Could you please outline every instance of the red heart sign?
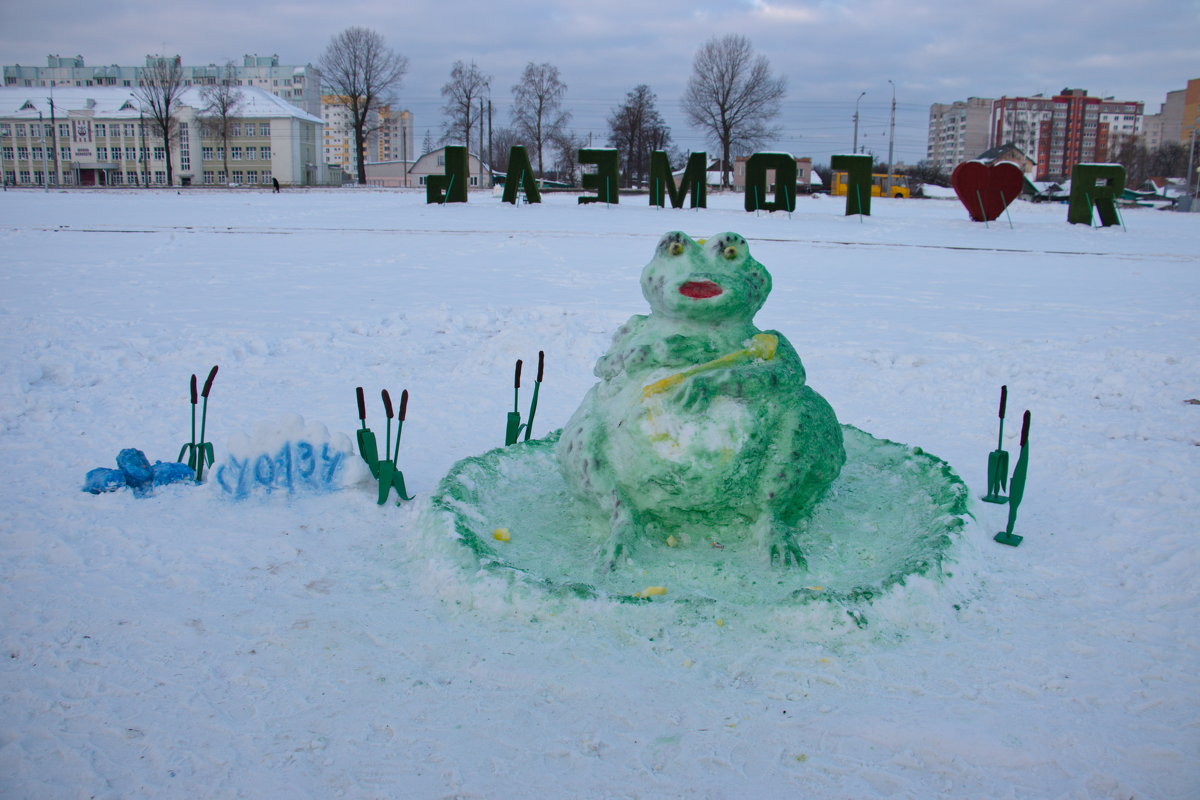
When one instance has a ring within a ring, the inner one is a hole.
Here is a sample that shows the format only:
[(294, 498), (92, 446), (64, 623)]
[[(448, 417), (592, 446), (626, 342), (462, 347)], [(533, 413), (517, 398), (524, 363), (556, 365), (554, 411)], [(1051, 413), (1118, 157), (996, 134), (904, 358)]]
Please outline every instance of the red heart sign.
[(951, 182), (959, 199), (967, 209), (973, 221), (994, 221), (1021, 192), (1024, 186), (1024, 176), (1019, 166), (1010, 162), (1000, 162), (990, 165), (980, 161), (971, 161), (958, 164), (952, 173)]

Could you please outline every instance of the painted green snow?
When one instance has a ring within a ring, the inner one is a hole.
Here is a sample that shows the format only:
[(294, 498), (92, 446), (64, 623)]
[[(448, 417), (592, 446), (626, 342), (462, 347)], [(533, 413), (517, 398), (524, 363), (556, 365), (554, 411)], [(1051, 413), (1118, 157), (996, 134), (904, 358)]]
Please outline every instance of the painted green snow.
[[(608, 570), (594, 558), (609, 536), (608, 518), (595, 506), (580, 502), (562, 478), (555, 452), (561, 432), (459, 461), (441, 482), (430, 501), (437, 527), (460, 542), (471, 564), (559, 596), (606, 597), (632, 602), (711, 602), (735, 605), (785, 605), (824, 601), (862, 610), (890, 588), (917, 574), (937, 579), (968, 518), (968, 488), (947, 463), (917, 448), (876, 438), (851, 426), (842, 426), (847, 460), (837, 479), (810, 514), (796, 540), (807, 556), (807, 570), (770, 569), (750, 529), (744, 525), (687, 524), (675, 530), (675, 544), (651, 539), (635, 550), (620, 569)], [(635, 596), (650, 586), (664, 586), (666, 593), (648, 600)], [(498, 527), (509, 530), (509, 541), (497, 541), (492, 535)]]
[(845, 459), (841, 428), (830, 405), (806, 383), (805, 367), (789, 342), (779, 331), (760, 331), (752, 321), (771, 291), (771, 275), (752, 255), (744, 237), (728, 232), (697, 241), (680, 231), (663, 235), (641, 277), (641, 287), (652, 313), (634, 316), (616, 332), (610, 350), (595, 363), (596, 383), (565, 427), (557, 451), (565, 482), (580, 503), (591, 506), (610, 520), (610, 533), (598, 556), (615, 570), (644, 543), (660, 544), (685, 527), (739, 525), (751, 529), (766, 562), (802, 567), (805, 555), (794, 539), (799, 525), (836, 478)]

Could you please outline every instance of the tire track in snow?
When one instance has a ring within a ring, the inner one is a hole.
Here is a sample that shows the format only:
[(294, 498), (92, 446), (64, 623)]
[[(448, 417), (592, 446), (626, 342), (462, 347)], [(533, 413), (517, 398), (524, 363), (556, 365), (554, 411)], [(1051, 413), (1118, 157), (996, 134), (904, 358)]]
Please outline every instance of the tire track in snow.
[[(203, 226), (196, 225), (117, 227), (78, 227), (60, 225), (27, 227), (0, 226), (0, 230), (11, 232), (30, 231), (57, 233), (159, 234), (171, 232), (240, 235), (366, 234), (389, 235), (434, 235), (457, 236), (492, 235), (521, 233), (533, 236), (552, 236), (564, 238), (600, 238), (610, 235), (594, 231), (532, 230), (515, 231), (511, 230), (459, 229), (434, 230), (426, 228), (323, 228)], [(1200, 255), (1169, 253), (1154, 254), (1075, 250), (1048, 250), (1029, 248), (984, 247), (920, 243), (884, 242), (863, 242), (755, 236), (752, 240), (769, 242), (804, 244), (820, 247), (885, 248), (1035, 255), (1052, 255), (1146, 260), (1157, 259), (1181, 263), (1200, 262)], [(659, 234), (628, 232), (629, 237), (651, 240), (659, 238)]]

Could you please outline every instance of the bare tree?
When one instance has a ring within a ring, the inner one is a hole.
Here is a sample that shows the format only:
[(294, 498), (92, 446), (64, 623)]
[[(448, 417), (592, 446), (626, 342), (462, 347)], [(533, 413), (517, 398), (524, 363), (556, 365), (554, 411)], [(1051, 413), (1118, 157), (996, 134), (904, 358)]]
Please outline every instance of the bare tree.
[(493, 168), (502, 172), (507, 172), (509, 168), (508, 160), (512, 146), (523, 144), (524, 139), (514, 128), (502, 127), (492, 131), (492, 145), (494, 153), (491, 159)]
[(608, 145), (619, 150), (625, 162), (622, 173), (627, 185), (636, 185), (646, 179), (649, 174), (650, 155), (655, 150), (666, 150), (671, 142), (670, 132), (657, 109), (655, 93), (645, 84), (640, 84), (628, 93), (623, 104), (614, 109), (608, 120), (610, 131)]
[(149, 55), (138, 86), (134, 93), (155, 134), (161, 136), (166, 160), (166, 185), (173, 185), (173, 171), (171, 157), (171, 144), (178, 134), (178, 121), (175, 114), (185, 87), (180, 56), (171, 57), (161, 56), (153, 57)]
[(490, 89), (491, 76), (483, 74), (473, 60), (468, 66), (461, 60), (455, 62), (451, 70), (450, 79), (441, 89), (441, 94), (447, 98), (443, 111), (447, 118), (444, 129), (444, 142), (455, 143), (461, 142), (470, 149), (471, 145), (471, 131), (477, 122), (482, 127), (483, 108), (479, 101), (485, 97)]
[(722, 154), (722, 186), (727, 188), (731, 157), (741, 152), (753, 150), (778, 134), (769, 124), (780, 113), (780, 104), (786, 92), (786, 80), (782, 77), (773, 77), (766, 56), (754, 56), (750, 41), (742, 35), (729, 34), (710, 39), (696, 53), (692, 74), (682, 101), (688, 121), (705, 132), (711, 141), (720, 147)]
[(513, 102), (512, 119), (514, 127), (525, 141), (532, 145), (537, 158), (538, 177), (545, 177), (543, 153), (545, 147), (562, 132), (572, 115), (560, 109), (567, 87), (561, 80), (558, 68), (548, 63), (536, 64), (529, 62), (525, 68), (518, 83), (512, 87)]
[(244, 98), (244, 94), (236, 84), (234, 76), (236, 72), (234, 63), (230, 60), (219, 71), (215, 83), (202, 87), (200, 91), (203, 105), (199, 115), (204, 135), (221, 141), (221, 145), (225, 180), (230, 176), (229, 163), (229, 143), (233, 125)]
[(553, 150), (556, 154), (556, 173), (558, 180), (571, 186), (575, 186), (579, 169), (578, 155), (580, 149), (584, 147), (585, 142), (573, 132), (563, 131), (555, 137), (550, 143)]
[(357, 165), (357, 183), (366, 184), (366, 143), (378, 126), (378, 108), (389, 101), (391, 95), (400, 85), (408, 67), (408, 59), (388, 47), (383, 37), (375, 31), (367, 28), (353, 26), (332, 37), (319, 61), (325, 87), (349, 113), (349, 124), (353, 133)]

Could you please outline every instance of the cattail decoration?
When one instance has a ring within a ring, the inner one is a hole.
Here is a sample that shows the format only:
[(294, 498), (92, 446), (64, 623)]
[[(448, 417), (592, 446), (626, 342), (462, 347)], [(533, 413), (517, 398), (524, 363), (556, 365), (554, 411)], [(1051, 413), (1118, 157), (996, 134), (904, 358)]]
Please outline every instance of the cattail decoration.
[(201, 394), (201, 397), (208, 398), (214, 380), (218, 371), (218, 366), (214, 364), (204, 384)]

